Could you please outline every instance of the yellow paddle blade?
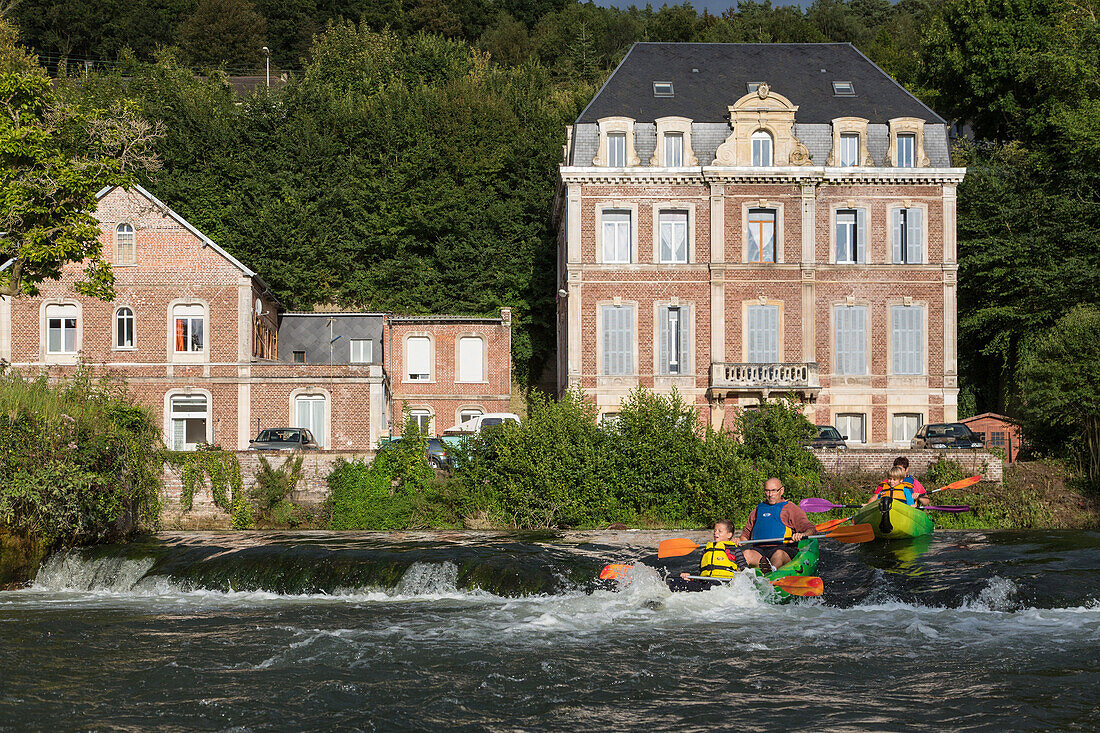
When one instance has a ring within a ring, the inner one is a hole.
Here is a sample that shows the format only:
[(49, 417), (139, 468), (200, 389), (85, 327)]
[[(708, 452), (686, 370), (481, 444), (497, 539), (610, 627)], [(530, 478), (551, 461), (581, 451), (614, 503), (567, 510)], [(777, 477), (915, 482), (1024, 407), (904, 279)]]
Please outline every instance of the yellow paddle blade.
[(631, 570), (633, 566), (632, 564), (608, 564), (601, 570), (600, 579), (615, 579)]
[(772, 585), (792, 595), (806, 597), (814, 597), (823, 595), (823, 582), (821, 578), (816, 576), (788, 576), (772, 581)]
[(660, 542), (658, 548), (658, 558), (678, 557), (689, 554), (700, 546), (687, 538), (675, 538)]

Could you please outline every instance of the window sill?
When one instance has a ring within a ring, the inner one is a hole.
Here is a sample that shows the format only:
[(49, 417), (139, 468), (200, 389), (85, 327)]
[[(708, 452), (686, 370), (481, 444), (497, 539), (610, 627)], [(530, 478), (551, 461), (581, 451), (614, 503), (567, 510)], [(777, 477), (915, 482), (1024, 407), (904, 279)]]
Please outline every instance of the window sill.
[(489, 380), (471, 380), (473, 381), (456, 380), (454, 384), (482, 384), (486, 385), (489, 384)]
[(136, 346), (122, 347), (118, 347), (116, 346), (111, 349), (114, 352), (135, 352), (138, 350)]

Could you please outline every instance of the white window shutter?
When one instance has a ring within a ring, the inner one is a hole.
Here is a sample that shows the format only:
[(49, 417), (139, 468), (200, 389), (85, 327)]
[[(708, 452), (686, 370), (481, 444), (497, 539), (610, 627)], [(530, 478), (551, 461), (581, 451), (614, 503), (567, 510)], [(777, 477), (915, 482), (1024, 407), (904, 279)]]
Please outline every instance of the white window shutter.
[(867, 228), (867, 209), (857, 209), (856, 236), (856, 262), (861, 264), (866, 262), (866, 252), (865, 247)]
[(464, 337), (459, 340), (459, 381), (466, 382), (479, 382), (483, 380), (484, 371), (483, 364), (483, 343), (481, 338), (475, 337)]
[(779, 334), (778, 314), (779, 310), (778, 306), (767, 306), (766, 309), (765, 349), (770, 358), (768, 361), (772, 363), (778, 362), (779, 358), (778, 340)]
[(891, 209), (891, 216), (892, 248), (892, 263), (903, 263), (901, 242), (902, 234), (901, 219), (902, 221), (901, 209)]
[(669, 321), (669, 309), (666, 305), (659, 308), (659, 323), (658, 325), (659, 337), (658, 361), (660, 374), (669, 374), (669, 335), (668, 331)]
[(922, 239), (923, 224), (922, 220), (923, 210), (914, 208), (908, 210), (907, 252), (907, 258), (909, 263), (918, 264), (923, 262)]
[(684, 305), (680, 307), (680, 319), (679, 323), (680, 337), (680, 353), (679, 358), (681, 374), (691, 374), (690, 346), (689, 338), (690, 330), (690, 306)]

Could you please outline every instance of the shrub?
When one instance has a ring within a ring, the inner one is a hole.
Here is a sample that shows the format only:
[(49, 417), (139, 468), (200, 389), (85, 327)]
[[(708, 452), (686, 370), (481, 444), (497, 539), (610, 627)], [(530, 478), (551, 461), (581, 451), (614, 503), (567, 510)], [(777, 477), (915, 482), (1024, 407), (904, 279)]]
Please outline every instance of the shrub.
[(823, 488), (824, 470), (818, 458), (803, 447), (817, 434), (814, 425), (802, 414), (799, 402), (792, 397), (765, 401), (757, 410), (744, 410), (738, 416), (736, 429), (742, 444), (742, 457), (767, 477), (778, 477), (787, 489), (785, 496), (789, 499), (798, 499), (813, 495)]
[(339, 530), (346, 529), (398, 529), (407, 527), (414, 507), (406, 492), (395, 489), (392, 478), (380, 466), (362, 461), (347, 461), (340, 459), (327, 479), (330, 492), (326, 505), (330, 528)]
[(288, 503), (287, 498), (296, 487), (302, 475), (303, 456), (288, 456), (278, 469), (272, 467), (271, 463), (261, 454), (259, 457), (260, 469), (256, 476), (254, 484), (249, 493), (260, 520), (271, 519), (274, 508), (279, 507), (281, 516), (287, 514), (289, 510), (281, 506)]
[(930, 465), (921, 482), (928, 491), (949, 484), (972, 475), (959, 463), (945, 457), (940, 457)]

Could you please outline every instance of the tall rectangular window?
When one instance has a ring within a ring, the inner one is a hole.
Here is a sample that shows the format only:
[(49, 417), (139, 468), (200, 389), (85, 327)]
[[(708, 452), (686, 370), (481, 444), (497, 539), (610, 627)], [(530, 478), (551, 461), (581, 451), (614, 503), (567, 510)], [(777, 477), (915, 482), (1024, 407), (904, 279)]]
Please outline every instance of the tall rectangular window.
[(200, 305), (178, 305), (173, 308), (175, 352), (180, 353), (193, 353), (203, 351), (205, 342), (204, 325), (204, 308)]
[(665, 167), (683, 167), (684, 137), (682, 133), (667, 133), (664, 135), (665, 153)]
[(747, 322), (746, 326), (747, 348), (747, 361), (751, 363), (779, 363), (778, 343), (779, 339), (779, 307), (775, 305), (754, 305), (747, 308)]
[(913, 375), (923, 373), (923, 332), (924, 308), (919, 306), (893, 306), (891, 310), (892, 332), (892, 373), (899, 375)]
[(896, 413), (892, 415), (892, 437), (894, 442), (903, 443), (908, 444), (923, 423), (923, 416), (918, 413)]
[(896, 163), (897, 167), (913, 167), (915, 156), (915, 134), (899, 134), (896, 138), (896, 143), (897, 147), (896, 154)]
[(659, 331), (658, 356), (659, 373), (669, 375), (690, 373), (690, 305), (661, 306), (658, 313), (659, 319), (658, 327)]
[(432, 415), (430, 411), (425, 409), (414, 409), (410, 411), (410, 418), (416, 425), (421, 435), (431, 435), (431, 425)]
[(431, 377), (431, 343), (428, 337), (409, 337), (406, 342), (406, 360), (408, 381), (429, 381)]
[(863, 306), (837, 306), (834, 310), (835, 352), (835, 373), (839, 375), (865, 375), (867, 371), (867, 308)]
[(605, 210), (602, 214), (602, 261), (606, 263), (631, 263), (632, 248), (631, 235), (631, 211)]
[(626, 167), (626, 133), (610, 133), (607, 135), (608, 155), (608, 165), (612, 167)]
[(840, 146), (839, 165), (847, 167), (854, 166), (858, 166), (860, 162), (860, 134), (854, 134), (846, 133), (840, 135)]
[(464, 337), (459, 340), (459, 382), (481, 382), (484, 378), (484, 365), (483, 350), (484, 342), (480, 337)]
[(369, 339), (350, 339), (350, 363), (371, 363), (373, 356), (373, 342)]
[(132, 265), (136, 263), (136, 258), (135, 235), (134, 229), (129, 223), (120, 223), (116, 228), (115, 238), (116, 250), (115, 265)]
[(293, 427), (308, 429), (322, 447), (327, 447), (324, 428), (325, 400), (324, 395), (302, 395), (295, 398), (296, 423)]
[(660, 251), (660, 263), (688, 263), (688, 213), (680, 211), (661, 211), (659, 217)]
[(892, 264), (921, 264), (923, 260), (923, 210), (915, 208), (901, 208), (891, 210), (892, 254)]
[(865, 415), (858, 413), (843, 413), (837, 415), (835, 426), (842, 436), (846, 436), (847, 442), (866, 443)]
[(120, 307), (115, 314), (115, 349), (129, 349), (134, 347), (134, 333), (135, 317), (132, 309), (128, 307)]
[(776, 211), (768, 209), (749, 209), (747, 238), (748, 242), (748, 251), (747, 256), (749, 262), (772, 263), (776, 261), (775, 253)]
[(175, 395), (170, 398), (170, 409), (171, 441), (173, 450), (195, 450), (199, 444), (206, 443), (208, 439), (209, 406), (206, 395)]
[(752, 134), (751, 141), (752, 165), (755, 167), (767, 167), (772, 165), (772, 137), (767, 131), (758, 131)]
[(857, 260), (857, 212), (853, 210), (837, 210), (836, 215), (836, 263), (841, 264), (854, 264)]
[(75, 354), (79, 313), (78, 307), (74, 305), (49, 305), (46, 309), (47, 341), (47, 353), (54, 354)]
[(602, 375), (634, 375), (633, 355), (634, 335), (634, 310), (632, 306), (603, 305), (601, 309), (602, 343)]

